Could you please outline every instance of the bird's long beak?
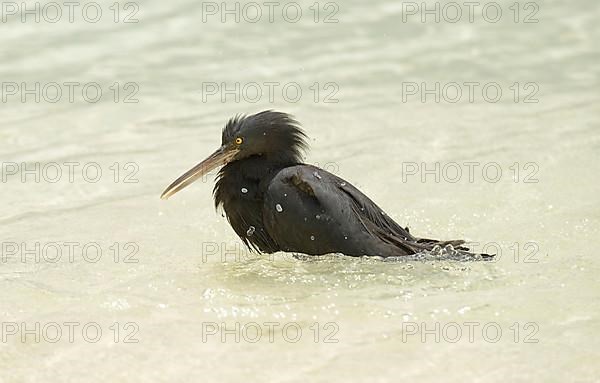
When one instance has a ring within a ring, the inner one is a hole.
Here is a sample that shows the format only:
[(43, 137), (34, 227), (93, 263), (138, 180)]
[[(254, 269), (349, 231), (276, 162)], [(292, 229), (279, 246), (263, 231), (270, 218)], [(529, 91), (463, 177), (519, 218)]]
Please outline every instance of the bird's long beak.
[(232, 160), (239, 150), (240, 149), (222, 146), (207, 158), (186, 172), (169, 185), (161, 195), (161, 199), (167, 199), (171, 196), (192, 183), (196, 180), (218, 167), (226, 164)]

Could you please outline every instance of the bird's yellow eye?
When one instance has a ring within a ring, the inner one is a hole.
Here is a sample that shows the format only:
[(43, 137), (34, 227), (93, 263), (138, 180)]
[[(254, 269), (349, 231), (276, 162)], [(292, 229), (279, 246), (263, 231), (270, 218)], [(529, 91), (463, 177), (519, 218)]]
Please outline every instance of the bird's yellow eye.
[(235, 143), (238, 145), (242, 144), (243, 140), (241, 137), (239, 137), (235, 139)]

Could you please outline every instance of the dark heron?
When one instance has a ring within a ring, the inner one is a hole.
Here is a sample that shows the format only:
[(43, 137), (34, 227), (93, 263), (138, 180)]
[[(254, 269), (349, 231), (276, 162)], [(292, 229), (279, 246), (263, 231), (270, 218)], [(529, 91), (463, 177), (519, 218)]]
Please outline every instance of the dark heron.
[(233, 229), (249, 249), (267, 253), (282, 251), (318, 255), (337, 253), (353, 256), (379, 256), (383, 257), (400, 256), (437, 251), (442, 248), (451, 251), (471, 255), (462, 240), (442, 241), (415, 237), (397, 223), (370, 199), (350, 183), (320, 168), (302, 163), (302, 152), (307, 148), (306, 137), (298, 122), (288, 114), (274, 111), (265, 111), (252, 115), (235, 117), (228, 121), (222, 133), (222, 145), (210, 156), (185, 173), (166, 188), (160, 198), (166, 199), (217, 167), (221, 167), (214, 190), (215, 207), (222, 206), (229, 222)]

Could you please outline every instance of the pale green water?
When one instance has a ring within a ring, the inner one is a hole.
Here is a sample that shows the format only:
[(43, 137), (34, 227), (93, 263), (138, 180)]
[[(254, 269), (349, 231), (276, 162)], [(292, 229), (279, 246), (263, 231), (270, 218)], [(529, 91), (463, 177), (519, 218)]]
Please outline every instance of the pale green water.
[[(600, 112), (598, 53), (600, 7), (595, 0), (573, 3), (535, 2), (539, 9), (520, 3), (519, 21), (530, 15), (537, 23), (514, 22), (513, 2), (498, 2), (504, 14), (497, 24), (484, 20), (478, 7), (472, 24), (465, 13), (458, 23), (404, 14), (402, 3), (389, 1), (321, 3), (318, 23), (311, 2), (301, 3), (303, 15), (297, 23), (288, 22), (276, 12), (274, 22), (240, 22), (203, 14), (201, 2), (138, 2), (137, 23), (114, 23), (111, 3), (104, 3), (101, 22), (88, 23), (76, 12), (74, 23), (20, 22), (17, 15), (0, 24), (0, 77), (5, 98), (0, 106), (0, 151), (3, 163), (0, 274), (1, 300), (0, 382), (279, 381), (440, 381), (591, 382), (600, 380), (598, 259)], [(213, 210), (211, 176), (165, 202), (157, 198), (167, 184), (217, 147), (225, 120), (236, 113), (252, 113), (269, 107), (293, 113), (304, 125), (313, 143), (306, 162), (320, 165), (357, 185), (416, 235), (498, 244), (503, 251), (496, 263), (386, 262), (331, 256), (316, 260), (295, 259), (286, 254), (249, 258), (224, 218)], [(66, 95), (57, 103), (21, 94), (11, 95), (9, 83), (44, 84), (97, 82), (104, 93), (99, 102), (86, 102), (78, 92), (71, 104)], [(406, 87), (424, 82), (429, 89), (451, 83), (461, 84), (463, 100), (452, 104), (452, 87), (437, 104), (431, 94), (424, 103)], [(201, 92), (212, 83), (224, 83), (232, 90), (237, 82), (249, 92), (238, 100)], [(34, 332), (56, 322), (64, 333), (56, 344), (51, 329), (37, 343), (33, 334), (23, 336), (23, 325)], [(483, 84), (497, 83), (503, 94), (499, 102), (487, 102), (480, 93)], [(82, 338), (81, 327), (96, 322), (103, 332), (97, 344)], [(282, 86), (297, 82), (303, 93), (295, 103), (292, 86), (287, 99), (281, 95)], [(447, 169), (439, 181), (421, 171), (423, 162), (428, 169)], [(79, 322), (71, 344), (65, 322)], [(259, 84), (264, 95), (253, 104), (254, 95), (250, 83)], [(472, 102), (468, 102), (468, 82), (479, 82)], [(267, 82), (278, 82), (272, 102), (267, 95)], [(466, 162), (478, 162), (470, 183)], [(72, 182), (68, 179), (68, 162), (77, 162)], [(99, 262), (88, 261), (96, 257), (93, 242), (103, 249)], [(454, 183), (453, 164), (457, 164), (463, 175)], [(498, 167), (503, 172), (496, 183), (488, 181)], [(71, 242), (77, 243), (72, 261), (66, 251)], [(255, 324), (262, 328), (263, 335), (254, 344)], [(136, 9), (121, 6), (120, 20)], [(63, 258), (52, 263), (58, 242)], [(55, 162), (63, 174), (53, 182)], [(39, 174), (22, 172), (21, 162)], [(267, 326), (276, 326), (271, 342)], [(130, 93), (137, 103), (122, 102)], [(484, 177), (484, 165), (495, 164)], [(101, 168), (98, 182), (89, 182)], [(295, 344), (297, 326), (303, 331)], [(87, 260), (81, 255), (87, 243)]]

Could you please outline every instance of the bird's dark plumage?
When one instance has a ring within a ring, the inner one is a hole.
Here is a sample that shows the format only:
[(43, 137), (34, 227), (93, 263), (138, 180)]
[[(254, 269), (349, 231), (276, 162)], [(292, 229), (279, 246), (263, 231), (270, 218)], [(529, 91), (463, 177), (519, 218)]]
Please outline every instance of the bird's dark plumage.
[(214, 191), (215, 206), (222, 206), (229, 222), (237, 234), (250, 249), (268, 253), (279, 251), (298, 252), (313, 255), (340, 253), (353, 256), (371, 255), (385, 257), (415, 254), (450, 245), (456, 251), (468, 254), (463, 240), (443, 241), (418, 238), (399, 225), (371, 200), (348, 182), (322, 169), (302, 163), (302, 153), (307, 148), (306, 136), (297, 121), (287, 114), (273, 111), (265, 111), (254, 115), (233, 117), (226, 125), (222, 134), (222, 146), (206, 160), (176, 180), (163, 194), (163, 198), (168, 197), (211, 169), (221, 165)]

